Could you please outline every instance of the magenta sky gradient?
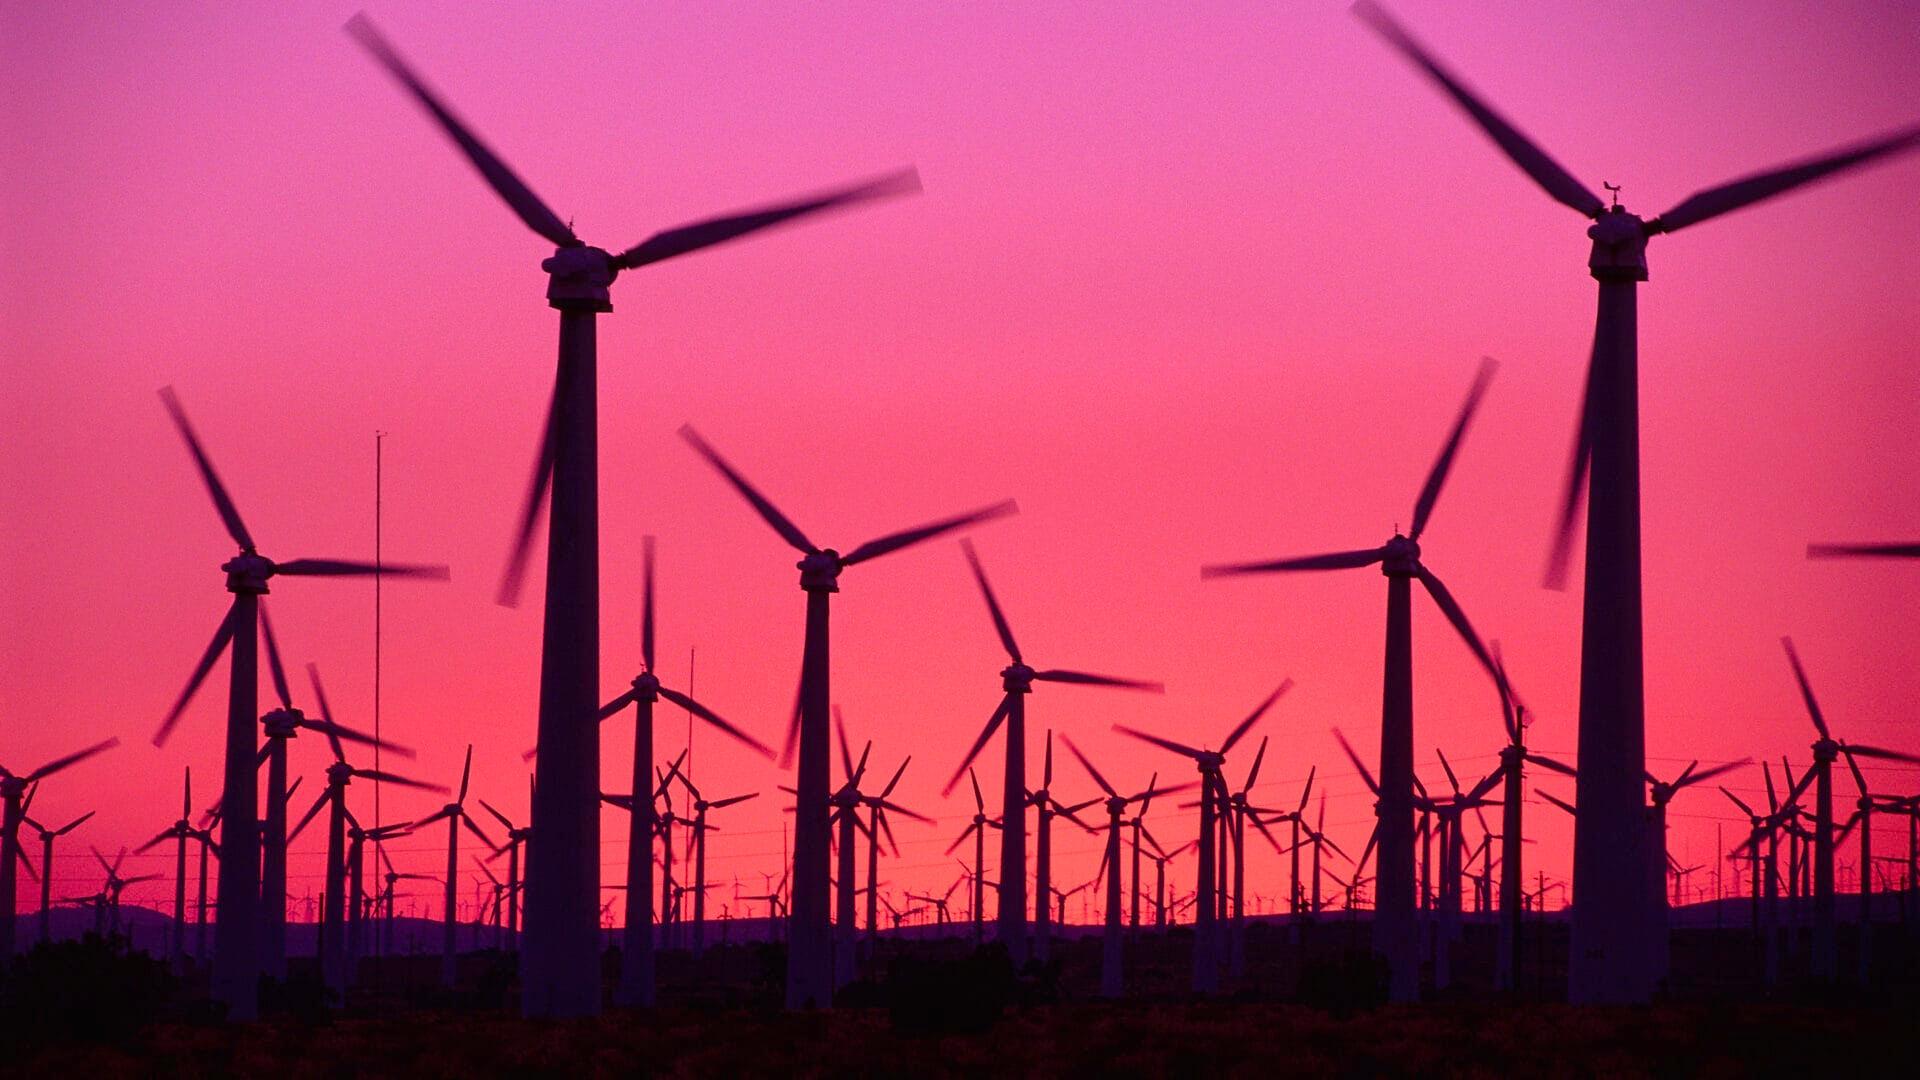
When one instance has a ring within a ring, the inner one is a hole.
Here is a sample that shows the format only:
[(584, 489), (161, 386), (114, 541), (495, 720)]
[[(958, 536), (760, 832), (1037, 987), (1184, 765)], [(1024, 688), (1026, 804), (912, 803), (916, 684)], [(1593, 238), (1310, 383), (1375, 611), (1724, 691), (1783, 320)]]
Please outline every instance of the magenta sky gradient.
[[(1579, 600), (1538, 587), (1592, 325), (1583, 222), (1540, 194), (1339, 3), (1144, 7), (675, 6), (380, 4), (370, 12), (491, 143), (592, 242), (616, 248), (689, 218), (916, 162), (926, 194), (626, 276), (601, 327), (604, 683), (611, 697), (637, 665), (639, 536), (659, 535), (663, 672), (677, 684), (698, 647), (697, 697), (772, 742), (782, 733), (798, 667), (803, 606), (789, 552), (672, 434), (690, 420), (821, 543), (841, 544), (1012, 495), (1023, 512), (974, 536), (1030, 660), (1166, 681), (1166, 697), (1043, 686), (1029, 723), (1072, 733), (1116, 783), (1187, 774), (1181, 762), (1107, 733), (1111, 722), (1213, 740), (1286, 674), (1299, 684), (1258, 731), (1274, 738), (1259, 798), (1282, 803), (1318, 763), (1333, 835), (1357, 854), (1372, 809), (1327, 732), (1337, 724), (1371, 757), (1377, 736), (1384, 583), (1373, 573), (1202, 583), (1199, 564), (1377, 544), (1404, 520), (1480, 354), (1503, 362), (1426, 540), (1427, 559), (1506, 654), (1548, 752), (1573, 754)], [(17, 771), (111, 733), (126, 746), (49, 784), (34, 809), (58, 820), (98, 808), (67, 854), (137, 844), (172, 821), (181, 765), (194, 764), (202, 806), (215, 795), (224, 667), (162, 752), (147, 742), (224, 610), (218, 564), (232, 553), (153, 392), (175, 384), (268, 556), (372, 555), (373, 431), (387, 430), (387, 557), (451, 563), (455, 582), (387, 590), (386, 731), (422, 752), (410, 774), (451, 783), (472, 739), (478, 795), (524, 816), (538, 664), (539, 589), (515, 612), (491, 602), (551, 381), (556, 319), (543, 302), (542, 243), (527, 234), (340, 27), (352, 5), (169, 5), (114, 13), (72, 3), (13, 8), (0, 18), (4, 334), (0, 760)], [(1841, 736), (1914, 749), (1920, 568), (1805, 562), (1807, 540), (1918, 535), (1920, 219), (1911, 212), (1920, 163), (1909, 159), (1657, 242), (1641, 311), (1649, 749), (1663, 775), (1696, 758), (1805, 756), (1810, 736), (1776, 638), (1792, 632)], [(1576, 174), (1650, 214), (1705, 184), (1912, 121), (1920, 10), (1906, 4), (1402, 3), (1395, 10)], [(884, 768), (913, 753), (900, 800), (943, 819), (937, 830), (904, 826), (895, 886), (943, 887), (956, 871), (939, 853), (971, 809), (936, 792), (998, 699), (999, 650), (955, 544), (943, 542), (852, 571), (836, 604), (834, 696)], [(1495, 763), (1496, 696), (1429, 603), (1416, 603), (1416, 744), (1430, 785), (1436, 744), (1476, 777)], [(319, 662), (343, 722), (371, 724), (371, 586), (289, 581), (270, 600), (291, 663)], [(780, 799), (766, 797), (718, 816), (711, 875), (778, 873)], [(695, 774), (710, 792), (775, 791), (776, 769), (701, 732)], [(1709, 863), (1715, 821), (1742, 828), (1716, 793), (1676, 802), (1672, 849)], [(1558, 810), (1528, 807), (1534, 865), (1565, 877), (1571, 833)], [(630, 732), (610, 722), (602, 744), (607, 788), (625, 791)], [(318, 887), (317, 832), (300, 841), (291, 892)], [(1091, 874), (1097, 842), (1070, 837), (1056, 878)], [(439, 834), (394, 845), (403, 869), (432, 870)], [(1249, 887), (1278, 894), (1283, 862), (1260, 848)], [(624, 832), (608, 817), (603, 873), (621, 879)], [(1155, 830), (1171, 846), (1193, 822), (1165, 806)], [(92, 889), (99, 875), (70, 860), (57, 889)], [(393, 796), (387, 818), (426, 814), (435, 798)], [(1063, 755), (1056, 786), (1075, 796), (1092, 786)], [(317, 775), (325, 748), (303, 739), (294, 769)], [(1891, 789), (1912, 790), (1916, 770), (1873, 769)], [(658, 740), (670, 756), (685, 738), (672, 718)]]

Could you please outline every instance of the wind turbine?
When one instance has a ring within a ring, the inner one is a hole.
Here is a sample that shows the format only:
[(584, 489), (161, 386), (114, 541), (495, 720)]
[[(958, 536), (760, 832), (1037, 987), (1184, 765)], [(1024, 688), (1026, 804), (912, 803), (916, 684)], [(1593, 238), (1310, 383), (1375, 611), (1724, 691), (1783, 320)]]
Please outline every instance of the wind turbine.
[(1844, 747), (1849, 759), (1863, 757), (1920, 764), (1920, 756), (1855, 744), (1841, 744), (1833, 738), (1790, 638), (1781, 638), (1805, 704), (1819, 738), (1812, 745), (1815, 794), (1813, 975), (1820, 981), (1833, 982), (1838, 976), (1834, 874), (1834, 831), (1831, 765)]
[[(345, 918), (348, 860), (346, 832), (351, 815), (347, 806), (347, 785), (356, 777), (419, 790), (448, 793), (446, 786), (422, 782), (387, 772), (357, 768), (346, 761), (342, 738), (350, 738), (371, 744), (375, 742), (335, 723), (316, 665), (309, 662), (307, 669), (322, 721), (302, 721), (302, 725), (325, 732), (335, 761), (326, 769), (327, 785), (285, 840), (296, 838), (323, 808), (329, 808), (323, 920), (319, 930), (318, 950), (324, 985), (337, 993), (343, 993), (350, 979)], [(381, 742), (380, 748), (408, 759), (415, 757), (410, 749)]]
[[(458, 861), (458, 840), (460, 827), (464, 826), (490, 850), (498, 848), (464, 809), (470, 778), (472, 747), (469, 743), (466, 753), (461, 780), (455, 800), (447, 804), (439, 811), (411, 824), (410, 829), (417, 830), (442, 819), (448, 821), (447, 868), (443, 917), (441, 977), (443, 986), (454, 987), (457, 975), (456, 952)], [(390, 782), (392, 778), (382, 777)]]
[[(1115, 999), (1123, 994), (1124, 987), (1123, 969), (1122, 898), (1121, 836), (1126, 810), (1130, 805), (1147, 801), (1156, 793), (1157, 773), (1153, 775), (1145, 789), (1131, 796), (1120, 795), (1071, 739), (1063, 735), (1063, 741), (1100, 789), (1106, 794), (1105, 807), (1108, 817), (1107, 835), (1099, 870), (1094, 877), (1096, 882), (1105, 876), (1106, 890), (1101, 977), (1101, 996)], [(1169, 790), (1197, 786), (1197, 782), (1189, 782)]]
[(1011, 500), (961, 515), (883, 536), (841, 554), (833, 548), (820, 549), (726, 462), (689, 426), (681, 427), (682, 437), (711, 464), (785, 541), (804, 555), (797, 565), (807, 600), (806, 629), (796, 730), (789, 728), (787, 756), (791, 756), (797, 736), (799, 759), (787, 995), (788, 1008), (829, 1005), (833, 986), (833, 959), (828, 910), (829, 828), (829, 603), (842, 571), (851, 566), (1017, 510)]
[(1026, 665), (971, 543), (963, 538), (961, 545), (982, 594), (999, 639), (1011, 662), (1000, 673), (1004, 695), (979, 736), (942, 791), (943, 798), (951, 793), (961, 776), (1004, 720), (1006, 727), (1006, 765), (1003, 785), (1001, 875), (997, 937), (1007, 947), (1016, 966), (1027, 959), (1026, 926), (1026, 870), (1024, 741), (1025, 699), (1036, 681), (1113, 687), (1159, 693), (1165, 690), (1159, 683), (1117, 678), (1063, 669), (1038, 670)]
[[(39, 942), (44, 943), (51, 941), (51, 886), (53, 847), (55, 839), (72, 831), (94, 815), (96, 811), (89, 811), (57, 829), (48, 829), (30, 817), (23, 816), (23, 820), (35, 828), (42, 843), (42, 858), (40, 875), (41, 899), (39, 918)], [(203, 894), (204, 890), (204, 874), (203, 870)]]
[(938, 896), (907, 893), (907, 898), (919, 901), (935, 909), (938, 926), (946, 926), (949, 921), (949, 906), (953, 892), (967, 877), (963, 874), (952, 882), (944, 893)]
[[(169, 839), (176, 840), (176, 874), (174, 904), (174, 921), (169, 938), (169, 955), (171, 968), (176, 975), (184, 972), (184, 936), (186, 921), (186, 846), (194, 831), (192, 825), (191, 770), (188, 766), (184, 771), (183, 799), (180, 819), (134, 851), (136, 855), (141, 855)], [(51, 838), (42, 831), (50, 848)]]
[(1353, 10), (1433, 80), (1511, 159), (1553, 198), (1593, 221), (1588, 269), (1598, 282), (1598, 316), (1578, 429), (1548, 574), (1555, 587), (1564, 580), (1583, 495), (1590, 506), (1587, 523), (1577, 801), (1590, 811), (1576, 822), (1574, 882), (1584, 895), (1573, 902), (1569, 996), (1574, 1003), (1644, 1001), (1652, 991), (1645, 964), (1647, 852), (1641, 835), (1622, 826), (1643, 813), (1644, 733), (1639, 505), (1637, 285), (1648, 278), (1646, 247), (1651, 237), (1694, 225), (1920, 144), (1919, 126), (1698, 191), (1658, 217), (1644, 220), (1617, 204), (1606, 204), (1465, 86), (1375, 2), (1360, 0)]
[(1203, 576), (1352, 569), (1379, 564), (1388, 582), (1387, 625), (1378, 813), (1382, 820), (1373, 929), (1375, 951), (1387, 958), (1391, 974), (1390, 995), (1393, 1001), (1410, 1001), (1417, 995), (1418, 947), (1415, 923), (1413, 795), (1413, 748), (1411, 582), (1417, 578), (1489, 674), (1495, 672), (1491, 657), (1447, 587), (1422, 563), (1419, 543), (1464, 436), (1497, 365), (1488, 358), (1482, 362), (1453, 427), (1416, 500), (1407, 535), (1397, 532), (1380, 548), (1203, 568)]
[[(55, 760), (23, 775), (17, 775), (0, 765), (0, 861), (0, 968), (9, 963), (15, 947), (16, 865), (26, 865), (25, 855), (19, 843), (19, 828), (25, 816), (24, 802), (29, 789), (43, 779), (79, 762), (117, 746), (118, 738), (109, 739)], [(47, 892), (43, 887), (43, 912)], [(45, 841), (49, 854), (51, 841)]]
[[(655, 671), (655, 540), (651, 535), (643, 537), (643, 588), (641, 634), (642, 672), (632, 680), (630, 689), (599, 708), (602, 722), (632, 704), (634, 709), (633, 793), (648, 790), (653, 768), (653, 714), (655, 702), (664, 698), (771, 759), (772, 751), (689, 696), (662, 685)], [(621, 975), (614, 992), (617, 1005), (650, 1007), (656, 1002), (651, 859), (636, 854), (651, 851), (652, 838), (658, 826), (651, 799), (634, 799), (629, 817), (629, 854)], [(704, 893), (696, 894), (696, 910), (703, 911)]]
[(1653, 923), (1648, 944), (1652, 980), (1657, 986), (1667, 977), (1670, 963), (1669, 919), (1670, 905), (1665, 887), (1665, 868), (1670, 859), (1667, 847), (1667, 806), (1679, 791), (1751, 763), (1749, 758), (1698, 769), (1699, 761), (1693, 761), (1670, 783), (1660, 781), (1649, 771), (1645, 777), (1650, 787), (1650, 804), (1648, 814), (1650, 850), (1657, 854), (1659, 862), (1652, 865), (1648, 903)]
[(1573, 778), (1577, 775), (1571, 767), (1527, 747), (1525, 739), (1533, 717), (1513, 687), (1496, 640), (1491, 651), (1501, 692), (1502, 720), (1508, 743), (1500, 751), (1499, 773), (1504, 783), (1502, 807), (1500, 918), (1496, 962), (1496, 990), (1514, 990), (1520, 986), (1522, 957), (1521, 938), (1524, 911), (1523, 822), (1523, 783), (1526, 764), (1532, 763)]
[(255, 770), (257, 758), (258, 638), (260, 598), (268, 592), (270, 578), (290, 576), (385, 576), (447, 580), (446, 567), (379, 564), (329, 559), (298, 559), (279, 563), (261, 555), (172, 390), (169, 386), (158, 393), (190, 452), (229, 537), (239, 548), (238, 554), (221, 566), (234, 602), (153, 739), (155, 746), (163, 745), (199, 687), (224, 652), (231, 646), (230, 677), (221, 816), (220, 864), (211, 991), (214, 999), (226, 1006), (228, 1019), (249, 1020), (257, 1016), (259, 963), (261, 843)]
[(1216, 908), (1215, 891), (1216, 831), (1227, 792), (1221, 773), (1228, 752), (1293, 683), (1290, 678), (1284, 681), (1224, 738), (1218, 750), (1199, 749), (1115, 723), (1112, 729), (1193, 759), (1198, 769), (1202, 790), (1192, 980), (1195, 993), (1210, 993), (1218, 990), (1220, 960), (1215, 939)]
[(109, 932), (116, 935), (120, 932), (120, 907), (121, 895), (128, 886), (160, 878), (160, 874), (147, 874), (126, 878), (120, 877), (119, 872), (127, 852), (123, 846), (110, 864), (96, 848), (90, 848), (94, 857), (106, 874), (103, 891), (107, 898), (107, 907), (110, 919)]
[(1422, 796), (1434, 814), (1440, 830), (1441, 855), (1439, 908), (1440, 924), (1435, 954), (1434, 982), (1437, 990), (1450, 987), (1452, 947), (1461, 932), (1460, 925), (1465, 847), (1463, 818), (1466, 811), (1493, 804), (1484, 797), (1500, 782), (1501, 775), (1498, 769), (1481, 780), (1470, 790), (1463, 792), (1443, 752), (1436, 752), (1452, 790), (1451, 796), (1434, 799)]
[(364, 952), (364, 926), (369, 898), (363, 890), (365, 844), (372, 840), (377, 846), (388, 840), (409, 834), (410, 823), (402, 822), (383, 825), (370, 829), (365, 829), (351, 813), (346, 812), (348, 831), (346, 892), (349, 897), (345, 971), (350, 982), (356, 978), (360, 960)]
[(519, 904), (518, 895), (522, 886), (520, 870), (523, 858), (522, 850), (533, 833), (530, 827), (518, 827), (501, 812), (480, 798), (479, 803), (498, 821), (505, 831), (506, 840), (501, 850), (489, 855), (490, 860), (504, 853), (508, 858), (506, 928), (506, 944), (509, 949), (517, 949), (519, 926)]
[[(1044, 964), (1049, 957), (1052, 919), (1052, 906), (1048, 899), (1052, 893), (1051, 824), (1055, 815), (1064, 816), (1087, 832), (1093, 829), (1075, 815), (1100, 800), (1096, 798), (1072, 805), (1064, 804), (1054, 797), (1052, 790), (1052, 732), (1048, 729), (1044, 754), (1042, 787), (1027, 793), (1027, 802), (1036, 809), (1036, 828), (1035, 893), (1036, 897), (1033, 948), (1034, 958)], [(1137, 849), (1139, 832), (1136, 828), (1135, 844)]]
[(704, 950), (705, 893), (708, 888), (706, 881), (706, 853), (708, 832), (717, 828), (707, 822), (707, 815), (710, 810), (723, 808), (757, 798), (759, 793), (753, 792), (712, 800), (707, 799), (685, 773), (676, 771), (674, 775), (693, 798), (694, 817), (692, 821), (694, 874), (692, 945), (693, 956), (698, 959)]
[[(868, 842), (867, 923), (870, 941), (870, 956), (878, 944), (877, 893), (879, 846), (880, 835), (885, 834), (894, 857), (898, 858), (900, 853), (889, 822), (889, 813), (897, 813), (925, 824), (934, 824), (933, 819), (888, 800), (897, 786), (911, 760), (910, 754), (900, 765), (878, 795), (858, 794), (858, 803), (867, 807), (870, 813), (866, 828)], [(836, 722), (840, 718), (836, 709)]]
[(970, 767), (967, 772), (976, 804), (976, 812), (967, 828), (950, 844), (943, 854), (950, 855), (971, 836), (974, 840), (975, 860), (971, 875), (972, 894), (970, 911), (975, 946), (979, 945), (983, 939), (984, 868), (985, 834), (987, 828), (1004, 828), (1004, 823), (991, 818), (984, 813), (984, 798), (973, 771)]
[(445, 105), (362, 14), (345, 27), (418, 101), (525, 225), (558, 248), (540, 267), (549, 275), (548, 303), (560, 311), (560, 344), (555, 386), (530, 488), (500, 592), (502, 603), (516, 603), (532, 536), (543, 503), (551, 493), (539, 735), (538, 798), (532, 816), (549, 854), (529, 869), (523, 1012), (532, 1015), (587, 1015), (600, 1011), (595, 962), (599, 921), (594, 869), (597, 853), (598, 740), (578, 720), (592, 711), (598, 690), (598, 586), (596, 318), (611, 309), (609, 287), (621, 271), (638, 269), (829, 209), (919, 190), (918, 174), (909, 169), (834, 191), (669, 228), (617, 254), (587, 245)]
[(1807, 557), (1824, 559), (1839, 558), (1896, 558), (1913, 559), (1920, 558), (1920, 543), (1816, 543), (1807, 545)]

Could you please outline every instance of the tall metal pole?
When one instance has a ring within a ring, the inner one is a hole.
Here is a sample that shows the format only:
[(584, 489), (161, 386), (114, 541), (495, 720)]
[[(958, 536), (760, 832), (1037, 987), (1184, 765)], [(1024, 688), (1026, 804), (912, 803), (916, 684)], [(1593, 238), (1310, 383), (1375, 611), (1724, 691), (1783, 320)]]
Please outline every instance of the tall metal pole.
[(787, 1003), (788, 1008), (827, 1007), (832, 1001), (833, 971), (828, 885), (830, 852), (829, 798), (830, 768), (829, 722), (829, 605), (831, 593), (838, 590), (831, 572), (813, 574), (803, 568), (802, 585), (808, 597), (801, 694), (801, 723), (789, 922)]
[(1102, 959), (1101, 997), (1118, 998), (1123, 994), (1123, 947), (1121, 913), (1121, 882), (1123, 878), (1120, 837), (1125, 800), (1112, 798), (1108, 800), (1109, 821), (1104, 863), (1107, 873)]
[[(635, 721), (625, 906), (620, 977), (615, 989), (615, 1002), (623, 1006), (651, 1007), (655, 1002), (654, 914), (653, 891), (653, 841), (657, 828), (653, 797), (653, 708), (658, 691), (647, 683), (648, 675), (635, 680)], [(510, 865), (510, 878), (517, 868)]]
[(1006, 770), (1003, 779), (1003, 813), (1001, 823), (1001, 857), (999, 874), (997, 934), (1017, 969), (1027, 958), (1026, 840), (1025, 827), (1026, 790), (1024, 784), (1024, 704), (1030, 688), (1028, 682), (1009, 679), (1004, 682), (1009, 706), (1006, 716)]
[(256, 760), (258, 649), (258, 597), (266, 591), (265, 581), (251, 572), (250, 562), (258, 556), (243, 555), (233, 561), (227, 588), (234, 593), (229, 703), (224, 766), (218, 894), (211, 990), (214, 1000), (226, 1007), (228, 1019), (249, 1020), (258, 1017), (258, 955), (260, 870)]
[[(374, 771), (378, 774), (382, 768), (381, 758), (382, 620), (382, 585), (383, 573), (382, 550), (383, 512), (383, 443), (386, 433), (378, 430), (374, 433), (376, 450), (375, 500), (375, 543), (373, 583), (374, 587), (373, 728), (376, 741), (373, 748)], [(380, 780), (376, 774), (374, 781), (374, 827), (377, 832), (383, 825)], [(383, 840), (376, 837), (375, 845), (377, 853), (383, 846)]]

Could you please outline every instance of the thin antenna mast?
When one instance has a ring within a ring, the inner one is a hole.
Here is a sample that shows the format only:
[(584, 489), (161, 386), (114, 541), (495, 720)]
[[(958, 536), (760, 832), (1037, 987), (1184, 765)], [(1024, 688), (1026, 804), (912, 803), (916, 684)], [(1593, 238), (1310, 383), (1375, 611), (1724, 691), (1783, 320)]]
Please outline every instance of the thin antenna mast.
[[(380, 771), (381, 707), (382, 556), (383, 464), (383, 441), (387, 433), (376, 430), (375, 539), (374, 606), (373, 722), (375, 741), (374, 748), (374, 770)], [(382, 825), (380, 780), (376, 777), (374, 782), (375, 822), (376, 830)], [(376, 839), (376, 851), (384, 849), (382, 842)]]

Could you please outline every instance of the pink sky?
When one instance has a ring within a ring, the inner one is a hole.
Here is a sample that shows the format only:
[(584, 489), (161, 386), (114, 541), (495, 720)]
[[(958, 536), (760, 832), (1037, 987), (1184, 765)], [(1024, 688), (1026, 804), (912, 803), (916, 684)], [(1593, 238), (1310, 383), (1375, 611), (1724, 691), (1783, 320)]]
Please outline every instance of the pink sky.
[[(601, 330), (603, 682), (612, 697), (637, 666), (640, 535), (659, 536), (662, 674), (679, 685), (697, 647), (699, 699), (777, 742), (798, 671), (803, 605), (789, 551), (672, 433), (690, 420), (820, 543), (841, 545), (1011, 495), (1023, 512), (974, 536), (1030, 661), (1166, 681), (1166, 697), (1047, 685), (1030, 702), (1031, 729), (1069, 731), (1117, 784), (1188, 775), (1182, 761), (1108, 733), (1111, 722), (1212, 741), (1287, 674), (1298, 684), (1257, 731), (1273, 737), (1258, 798), (1285, 803), (1319, 764), (1332, 836), (1357, 855), (1372, 803), (1333, 745), (1332, 725), (1375, 754), (1385, 583), (1372, 572), (1202, 583), (1199, 564), (1379, 544), (1402, 522), (1482, 353), (1503, 361), (1424, 543), (1428, 562), (1507, 655), (1547, 753), (1573, 754), (1579, 598), (1538, 587), (1594, 315), (1583, 222), (1537, 190), (1341, 4), (906, 10), (894, 5), (677, 6), (386, 4), (370, 12), (488, 141), (591, 242), (618, 249), (680, 221), (915, 162), (927, 193), (623, 276)], [(161, 751), (148, 741), (225, 609), (218, 564), (233, 552), (153, 391), (175, 384), (266, 555), (372, 556), (373, 431), (387, 430), (387, 558), (451, 563), (454, 583), (387, 589), (385, 730), (421, 751), (406, 773), (451, 784), (473, 740), (477, 794), (523, 818), (538, 669), (539, 590), (515, 612), (491, 603), (551, 383), (556, 324), (537, 264), (547, 253), (339, 27), (353, 5), (175, 5), (115, 12), (55, 3), (0, 15), (5, 454), (0, 454), (1, 762), (18, 771), (112, 733), (126, 745), (47, 784), (35, 816), (99, 815), (71, 838), (57, 890), (97, 887), (85, 846), (136, 845), (172, 821), (181, 766), (194, 764), (202, 806), (216, 793), (224, 667)], [(1913, 750), (1920, 566), (1805, 562), (1806, 541), (1920, 535), (1920, 429), (1918, 160), (1904, 160), (1655, 242), (1641, 308), (1649, 751), (1663, 776), (1698, 758), (1806, 756), (1811, 735), (1776, 638), (1794, 634), (1839, 736)], [(1650, 215), (1709, 183), (1912, 121), (1920, 11), (1907, 4), (1437, 3), (1401, 0), (1394, 10), (1574, 173)], [(914, 754), (898, 799), (942, 821), (898, 829), (905, 857), (881, 872), (895, 887), (943, 887), (957, 870), (940, 852), (972, 808), (937, 791), (996, 703), (1001, 656), (956, 544), (944, 541), (850, 571), (836, 604), (834, 694), (884, 770)], [(1495, 694), (1430, 603), (1415, 603), (1417, 745), (1428, 784), (1440, 781), (1434, 746), (1478, 777), (1501, 741)], [(270, 601), (290, 664), (320, 663), (342, 722), (371, 724), (372, 586), (283, 579)], [(780, 860), (780, 798), (717, 815), (709, 875), (757, 887)], [(1671, 849), (1698, 864), (1745, 826), (1715, 792), (1691, 791), (1674, 804)], [(775, 767), (699, 732), (695, 773), (709, 793), (774, 792)], [(1532, 865), (1564, 878), (1572, 832), (1558, 810), (1529, 804)], [(606, 725), (605, 786), (626, 790), (631, 728)], [(321, 834), (298, 842), (290, 892), (319, 888)], [(1063, 836), (1057, 879), (1091, 875), (1098, 842)], [(402, 869), (432, 870), (439, 833), (393, 845)], [(1248, 889), (1279, 894), (1284, 861), (1257, 847)], [(1171, 846), (1193, 831), (1193, 813), (1160, 806), (1154, 831)], [(603, 876), (622, 880), (625, 829), (608, 813)], [(311, 788), (327, 754), (310, 738), (291, 752)], [(1075, 799), (1093, 787), (1063, 754), (1055, 787)], [(386, 817), (425, 815), (436, 797), (392, 795)], [(1888, 790), (1912, 791), (1916, 769), (1873, 768)], [(675, 717), (657, 738), (669, 757), (685, 738)], [(981, 772), (997, 789), (999, 742)]]

